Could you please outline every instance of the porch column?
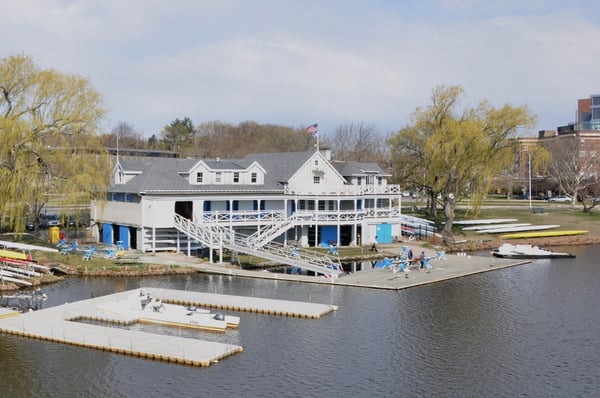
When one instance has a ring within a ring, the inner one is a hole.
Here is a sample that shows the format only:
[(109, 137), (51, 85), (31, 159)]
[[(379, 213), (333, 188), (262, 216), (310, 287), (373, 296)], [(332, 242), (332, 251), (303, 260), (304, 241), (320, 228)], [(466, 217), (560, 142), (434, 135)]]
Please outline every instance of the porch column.
[(152, 253), (155, 253), (156, 251), (156, 228), (154, 227), (152, 227)]
[(358, 199), (354, 197), (353, 204), (353, 208), (354, 212), (352, 232), (352, 240), (357, 247), (359, 245), (357, 233), (357, 224), (359, 220), (358, 213)]
[(137, 249), (142, 249), (142, 252), (145, 252), (144, 248), (145, 246), (145, 238), (144, 234), (145, 228), (142, 226), (140, 226), (140, 232), (137, 246), (138, 245)]
[(187, 256), (190, 257), (191, 257), (191, 239), (188, 235), (187, 237)]
[(340, 203), (341, 205), (341, 200), (338, 198), (335, 203), (336, 203), (337, 211), (337, 245), (338, 249), (341, 244), (341, 239), (340, 235), (341, 229), (340, 222), (341, 224), (341, 208)]
[(400, 216), (402, 214), (401, 209), (401, 203), (402, 199), (401, 196), (398, 196), (398, 211)]
[(261, 227), (261, 219), (262, 221), (261, 212), (261, 204), (262, 200), (258, 198), (257, 203), (257, 232), (260, 232), (262, 228)]
[[(289, 214), (288, 209), (288, 200), (286, 199), (284, 199), (283, 208), (284, 212), (284, 216), (286, 220), (287, 220), (289, 216), (287, 215)], [(283, 242), (284, 246), (287, 246), (287, 237), (288, 235), (287, 231), (285, 231), (284, 236), (284, 240)]]
[(319, 246), (319, 234), (318, 225), (319, 227), (318, 220), (318, 200), (313, 200), (314, 216), (315, 234), (315, 238), (314, 247), (318, 248)]

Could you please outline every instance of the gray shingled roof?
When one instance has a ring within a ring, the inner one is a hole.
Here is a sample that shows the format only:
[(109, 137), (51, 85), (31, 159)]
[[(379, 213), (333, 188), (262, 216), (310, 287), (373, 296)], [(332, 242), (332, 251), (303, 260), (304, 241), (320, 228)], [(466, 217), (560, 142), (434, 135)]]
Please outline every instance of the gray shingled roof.
[[(206, 159), (202, 161), (210, 168), (214, 170), (243, 170), (247, 167), (240, 165), (239, 161), (231, 160), (212, 159), (206, 160)], [(197, 162), (200, 160), (196, 160), (196, 164)]]
[(133, 178), (127, 184), (113, 186), (110, 191), (118, 192), (137, 193), (157, 190), (180, 191), (190, 190), (191, 185), (184, 178), (179, 176), (178, 173), (187, 171), (199, 161), (190, 159), (164, 158), (143, 158), (132, 160), (120, 160), (121, 165), (126, 172), (134, 171), (142, 173)]
[(269, 183), (279, 183), (286, 182), (299, 170), (301, 166), (307, 162), (310, 157), (314, 155), (315, 151), (307, 151), (303, 152), (266, 153), (251, 154), (244, 158), (244, 161), (248, 161), (250, 165), (254, 160), (266, 170)]
[(241, 160), (209, 159), (201, 160), (209, 167), (216, 170), (244, 170), (255, 161), (266, 170), (265, 181), (264, 185), (248, 184), (228, 184), (198, 185), (190, 184), (179, 174), (188, 172), (200, 159), (154, 158), (132, 159), (120, 159), (120, 164), (126, 172), (141, 172), (125, 184), (112, 186), (110, 191), (115, 192), (137, 193), (144, 192), (161, 192), (176, 191), (180, 192), (233, 191), (239, 192), (241, 191), (270, 192), (283, 190), (283, 183), (288, 181), (295, 172), (312, 156), (315, 152), (289, 152), (287, 153), (274, 153), (252, 154)]
[(380, 176), (391, 176), (391, 174), (385, 172), (380, 168), (378, 164), (370, 162), (339, 161), (331, 161), (332, 164), (341, 175), (345, 177), (359, 175), (363, 175), (368, 172), (371, 173), (375, 173)]
[[(241, 192), (245, 191), (256, 192), (279, 192), (283, 190), (283, 185), (314, 155), (314, 151), (300, 152), (268, 153), (250, 154), (243, 159), (202, 159), (207, 166), (215, 170), (244, 170), (254, 162), (258, 163), (266, 172), (264, 185), (248, 184), (228, 184), (196, 185), (188, 183), (186, 177), (181, 175), (189, 172), (192, 167), (202, 160), (198, 159), (162, 158), (158, 157), (135, 159), (123, 159), (119, 162), (126, 172), (140, 172), (126, 184), (113, 186), (109, 191), (116, 192), (136, 193), (149, 192), (199, 192), (216, 191), (220, 192), (229, 191)], [(374, 163), (365, 163), (349, 161), (332, 161), (331, 163), (342, 176), (363, 175), (367, 172), (376, 172), (381, 176), (390, 176)]]

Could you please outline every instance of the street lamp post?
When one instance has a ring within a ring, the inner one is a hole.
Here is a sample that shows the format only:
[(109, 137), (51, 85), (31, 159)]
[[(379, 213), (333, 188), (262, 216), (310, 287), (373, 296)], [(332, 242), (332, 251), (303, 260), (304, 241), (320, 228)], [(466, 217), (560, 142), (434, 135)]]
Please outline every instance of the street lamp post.
[(532, 201), (531, 196), (532, 192), (531, 173), (531, 155), (529, 151), (525, 151), (526, 154), (527, 152), (528, 158), (528, 191), (529, 207), (531, 210), (532, 206)]

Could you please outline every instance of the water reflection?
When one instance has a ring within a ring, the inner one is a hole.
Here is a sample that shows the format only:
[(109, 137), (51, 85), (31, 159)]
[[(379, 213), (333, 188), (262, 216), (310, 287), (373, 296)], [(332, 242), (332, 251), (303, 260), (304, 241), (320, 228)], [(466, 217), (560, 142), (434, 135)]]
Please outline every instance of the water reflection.
[(214, 339), (243, 346), (245, 351), (208, 368), (193, 368), (4, 335), (0, 335), (0, 376), (3, 396), (78, 396), (101, 397), (158, 396), (196, 397), (201, 396), (346, 396), (594, 396), (600, 376), (600, 348), (597, 323), (600, 318), (598, 299), (600, 268), (594, 263), (600, 252), (598, 247), (568, 248), (578, 256), (573, 260), (547, 260), (397, 292), (216, 276), (198, 275), (139, 278), (73, 278), (45, 288), (49, 297), (46, 305), (55, 305), (146, 286), (338, 304), (339, 310), (318, 320), (311, 320), (242, 313), (239, 330), (218, 334), (134, 324), (133, 328), (151, 328), (162, 333), (184, 334), (190, 338)]

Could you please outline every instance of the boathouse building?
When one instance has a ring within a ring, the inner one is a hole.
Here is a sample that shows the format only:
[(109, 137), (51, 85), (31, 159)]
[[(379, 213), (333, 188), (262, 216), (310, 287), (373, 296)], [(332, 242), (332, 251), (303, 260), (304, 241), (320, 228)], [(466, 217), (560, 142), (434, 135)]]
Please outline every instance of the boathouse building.
[(273, 241), (305, 248), (310, 247), (336, 245), (340, 246), (368, 244), (376, 238), (379, 243), (390, 242), (401, 234), (400, 210), (401, 192), (398, 185), (389, 184), (390, 174), (381, 169), (378, 164), (330, 160), (329, 151), (297, 152), (251, 154), (241, 159), (117, 158), (108, 195), (105, 200), (92, 202), (91, 217), (97, 226), (102, 243), (111, 245), (117, 242), (125, 247), (146, 252), (173, 251), (190, 253), (207, 246), (212, 246), (226, 235), (232, 240), (253, 235), (255, 244)]

